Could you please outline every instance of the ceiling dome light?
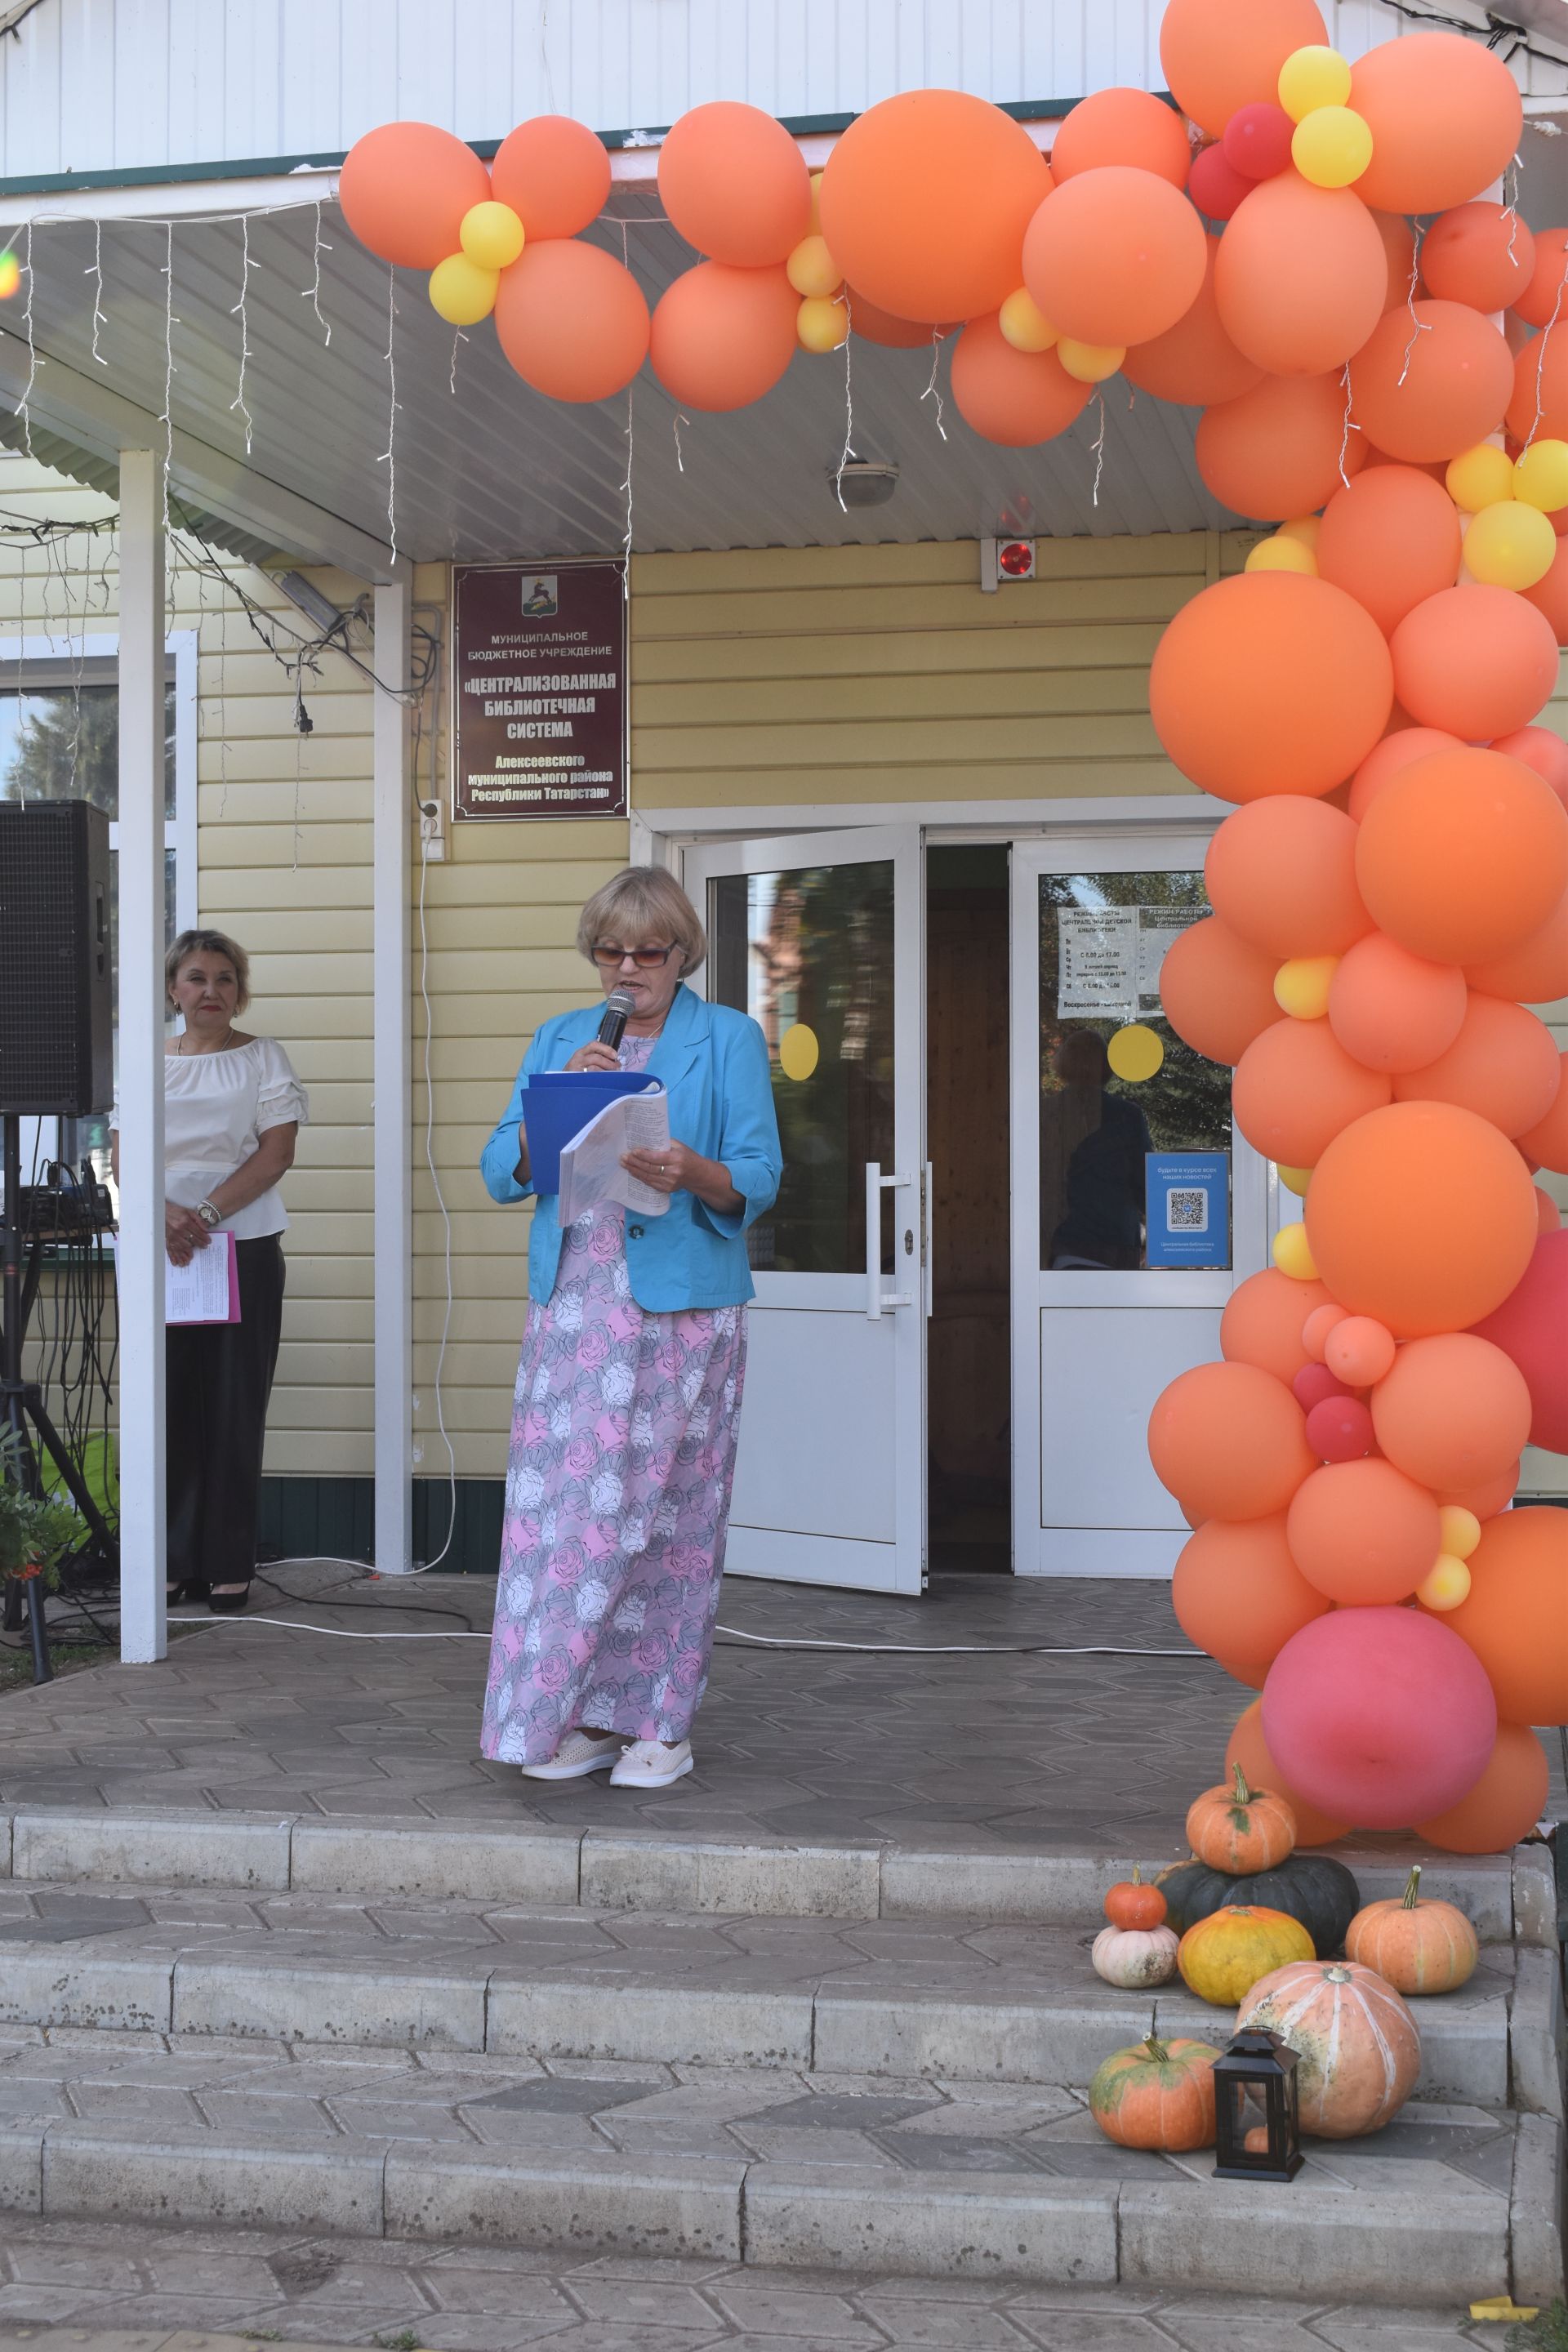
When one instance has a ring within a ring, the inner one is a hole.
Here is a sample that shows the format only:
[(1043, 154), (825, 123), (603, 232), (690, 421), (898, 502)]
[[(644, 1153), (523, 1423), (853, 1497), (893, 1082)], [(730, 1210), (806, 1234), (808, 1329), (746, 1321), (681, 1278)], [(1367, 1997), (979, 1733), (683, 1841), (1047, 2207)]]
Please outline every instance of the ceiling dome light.
[(898, 463), (864, 458), (851, 453), (842, 464), (830, 467), (826, 478), (830, 495), (837, 500), (840, 496), (845, 508), (862, 509), (881, 505), (890, 499), (899, 481)]

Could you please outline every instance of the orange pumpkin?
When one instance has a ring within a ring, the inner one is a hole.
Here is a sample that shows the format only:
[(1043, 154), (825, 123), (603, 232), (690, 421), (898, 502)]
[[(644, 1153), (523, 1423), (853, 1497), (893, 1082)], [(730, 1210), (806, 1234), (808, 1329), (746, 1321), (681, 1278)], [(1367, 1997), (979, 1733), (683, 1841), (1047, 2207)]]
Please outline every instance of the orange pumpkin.
[(1187, 2151), (1213, 2146), (1215, 2138), (1215, 2095), (1212, 2066), (1221, 2053), (1217, 2048), (1185, 2037), (1164, 2042), (1152, 2034), (1141, 2042), (1116, 2052), (1100, 2064), (1089, 2089), (1089, 2112), (1107, 2137), (1122, 2147), (1169, 2151)]
[(1106, 1918), (1115, 1927), (1125, 1930), (1152, 1930), (1165, 1923), (1168, 1902), (1159, 1887), (1142, 1884), (1140, 1865), (1134, 1864), (1131, 1880), (1117, 1883), (1107, 1892), (1103, 1906)]
[(1283, 1798), (1250, 1789), (1238, 1760), (1233, 1764), (1233, 1785), (1219, 1785), (1200, 1794), (1188, 1810), (1185, 1827), (1193, 1854), (1212, 1867), (1237, 1875), (1271, 1869), (1293, 1853), (1298, 1830), (1293, 1811)]
[(1479, 1962), (1479, 1940), (1472, 1924), (1458, 1907), (1444, 1901), (1419, 1899), (1420, 1865), (1414, 1866), (1403, 1896), (1375, 1901), (1356, 1913), (1345, 1934), (1347, 1958), (1374, 1970), (1404, 1996), (1435, 1995), (1459, 1988), (1469, 1979)]
[(1292, 1961), (1311, 1958), (1314, 1948), (1311, 1934), (1300, 1922), (1285, 1913), (1258, 1906), (1234, 1905), (1222, 1907), (1195, 1923), (1182, 1937), (1177, 1955), (1181, 1975), (1192, 1991), (1215, 2006), (1231, 2007), (1243, 2000), (1256, 1983)]
[(1416, 2021), (1398, 1991), (1363, 1964), (1310, 1960), (1285, 1966), (1256, 1983), (1241, 2005), (1236, 2029), (1268, 2030), (1280, 2036), (1298, 2055), (1298, 2089), (1301, 2131), (1330, 2139), (1355, 2137), (1382, 2127), (1396, 2114), (1415, 2088), (1420, 2067), (1420, 2036)]

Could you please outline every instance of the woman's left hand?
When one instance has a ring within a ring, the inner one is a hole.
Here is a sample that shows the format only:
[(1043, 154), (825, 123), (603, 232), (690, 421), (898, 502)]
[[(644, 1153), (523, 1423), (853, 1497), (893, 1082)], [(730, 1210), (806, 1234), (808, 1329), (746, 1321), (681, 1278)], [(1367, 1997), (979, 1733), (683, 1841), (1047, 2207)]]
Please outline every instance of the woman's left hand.
[(629, 1173), (656, 1192), (668, 1195), (681, 1189), (694, 1189), (693, 1178), (707, 1163), (682, 1144), (672, 1140), (661, 1152), (636, 1150), (624, 1156), (621, 1164)]

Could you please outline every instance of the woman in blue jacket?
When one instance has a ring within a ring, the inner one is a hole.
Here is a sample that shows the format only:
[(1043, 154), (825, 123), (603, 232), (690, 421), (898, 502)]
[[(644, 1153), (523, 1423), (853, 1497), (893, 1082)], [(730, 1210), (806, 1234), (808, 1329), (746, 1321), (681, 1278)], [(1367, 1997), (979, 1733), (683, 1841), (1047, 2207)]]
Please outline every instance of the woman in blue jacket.
[[(618, 1051), (596, 1041), (603, 1006), (584, 1007), (544, 1023), (532, 1038), (506, 1110), (481, 1155), (483, 1179), (498, 1202), (537, 1199), (530, 1244), (530, 1305), (516, 1386), (496, 1615), (482, 1732), (482, 1753), (540, 1779), (566, 1780), (609, 1769), (613, 1785), (664, 1788), (693, 1769), (689, 1731), (704, 1692), (722, 1569), (745, 1363), (746, 1303), (752, 1295), (744, 1230), (773, 1203), (783, 1169), (765, 1039), (748, 1015), (702, 1001), (683, 984), (707, 952), (697, 910), (661, 868), (627, 868), (588, 900), (578, 924), (578, 949), (595, 965), (603, 990), (626, 989), (635, 1003)], [(521, 1106), (532, 1073), (619, 1069), (656, 1076), (668, 1090), (671, 1143), (663, 1153), (632, 1152), (625, 1166), (670, 1202), (665, 1215), (645, 1218), (605, 1204), (561, 1230), (555, 1193), (533, 1193)]]

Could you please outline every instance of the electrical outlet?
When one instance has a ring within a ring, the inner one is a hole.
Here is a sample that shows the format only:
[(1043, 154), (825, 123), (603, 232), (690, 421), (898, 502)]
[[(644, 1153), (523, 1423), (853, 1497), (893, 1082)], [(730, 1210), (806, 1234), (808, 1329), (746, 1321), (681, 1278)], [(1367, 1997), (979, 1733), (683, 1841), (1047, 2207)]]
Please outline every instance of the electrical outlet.
[(419, 817), (421, 853), (426, 862), (444, 862), (447, 854), (442, 808), (438, 801), (421, 802)]

